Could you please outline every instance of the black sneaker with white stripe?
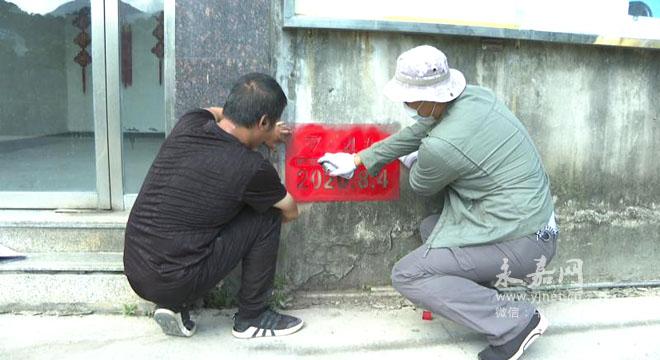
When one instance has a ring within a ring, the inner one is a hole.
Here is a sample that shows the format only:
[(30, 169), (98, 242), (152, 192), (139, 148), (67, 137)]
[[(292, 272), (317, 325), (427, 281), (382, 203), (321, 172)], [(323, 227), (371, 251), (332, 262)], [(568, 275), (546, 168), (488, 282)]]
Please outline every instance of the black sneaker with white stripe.
[(545, 332), (548, 326), (548, 321), (540, 312), (536, 311), (532, 318), (524, 330), (514, 339), (500, 346), (493, 346), (491, 345), (478, 354), (479, 360), (516, 360), (520, 358), (525, 350), (541, 335)]
[(161, 327), (164, 333), (173, 336), (190, 337), (196, 332), (196, 326), (195, 322), (191, 320), (188, 310), (183, 310), (177, 313), (167, 308), (158, 308), (154, 313), (154, 319)]
[(232, 333), (235, 337), (245, 339), (261, 337), (281, 336), (293, 334), (303, 327), (303, 322), (301, 319), (291, 316), (278, 313), (271, 309), (268, 309), (255, 319), (241, 319), (237, 313), (234, 317), (234, 325)]

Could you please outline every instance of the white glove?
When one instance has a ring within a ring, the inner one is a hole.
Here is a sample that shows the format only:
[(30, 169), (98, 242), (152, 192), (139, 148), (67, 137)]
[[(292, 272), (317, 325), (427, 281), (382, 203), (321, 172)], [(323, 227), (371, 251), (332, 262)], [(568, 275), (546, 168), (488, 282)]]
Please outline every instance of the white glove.
[(337, 176), (342, 177), (346, 179), (350, 179), (353, 177), (356, 167), (354, 158), (354, 154), (344, 153), (327, 153), (318, 160), (318, 163), (322, 164), (325, 163), (329, 163), (329, 168), (335, 168), (329, 172), (329, 176)]
[(400, 157), (399, 159), (406, 167), (410, 169), (415, 162), (417, 161), (418, 157), (418, 151), (415, 151), (407, 155)]

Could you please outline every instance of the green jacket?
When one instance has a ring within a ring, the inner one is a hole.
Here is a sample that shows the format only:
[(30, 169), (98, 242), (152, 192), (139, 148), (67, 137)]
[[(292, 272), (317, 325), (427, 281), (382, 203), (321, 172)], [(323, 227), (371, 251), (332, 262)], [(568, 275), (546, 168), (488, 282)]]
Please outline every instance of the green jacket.
[(411, 168), (409, 178), (411, 186), (416, 193), (423, 195), (432, 195), (445, 189), (443, 209), (438, 222), (428, 240), (429, 247), (452, 247), (491, 243), (510, 240), (534, 233), (546, 225), (554, 209), (548, 178), (538, 152), (525, 128), (510, 110), (488, 89), (476, 86), (467, 86), (464, 92), (455, 100), (449, 104), (443, 117), (438, 121), (420, 121), (358, 153), (370, 174), (375, 176), (383, 166), (395, 159), (419, 149), (418, 159)]

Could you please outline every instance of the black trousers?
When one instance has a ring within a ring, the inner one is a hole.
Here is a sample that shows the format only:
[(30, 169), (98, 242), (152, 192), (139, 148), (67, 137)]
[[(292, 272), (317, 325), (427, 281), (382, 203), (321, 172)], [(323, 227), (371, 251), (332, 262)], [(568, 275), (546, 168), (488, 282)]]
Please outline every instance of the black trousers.
[(141, 284), (135, 281), (130, 281), (133, 287), (140, 296), (163, 307), (178, 311), (186, 308), (207, 293), (232, 271), (242, 259), (241, 286), (239, 292), (239, 315), (243, 318), (253, 318), (258, 316), (266, 309), (268, 301), (272, 293), (282, 220), (280, 210), (272, 208), (263, 213), (259, 213), (247, 206), (221, 230), (216, 240), (212, 243), (213, 249), (211, 255), (191, 269), (186, 282), (174, 287), (156, 284)]

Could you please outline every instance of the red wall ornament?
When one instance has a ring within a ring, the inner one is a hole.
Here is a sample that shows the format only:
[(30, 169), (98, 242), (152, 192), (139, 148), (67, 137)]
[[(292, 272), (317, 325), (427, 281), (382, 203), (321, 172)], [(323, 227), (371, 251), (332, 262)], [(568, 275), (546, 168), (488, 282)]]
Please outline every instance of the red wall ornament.
[(121, 32), (121, 69), (122, 81), (124, 88), (132, 86), (132, 29), (130, 24), (122, 25)]
[(82, 87), (83, 93), (86, 93), (86, 67), (91, 64), (92, 58), (86, 49), (91, 43), (91, 36), (87, 30), (90, 25), (90, 7), (83, 7), (78, 12), (72, 23), (74, 27), (80, 30), (78, 34), (74, 39), (74, 43), (80, 47), (81, 49), (74, 58), (74, 61), (82, 67)]
[(152, 34), (157, 40), (156, 46), (152, 47), (151, 51), (159, 60), (159, 84), (163, 85), (162, 84), (163, 80), (163, 69), (164, 47), (164, 12), (160, 11), (155, 17), (157, 24)]

